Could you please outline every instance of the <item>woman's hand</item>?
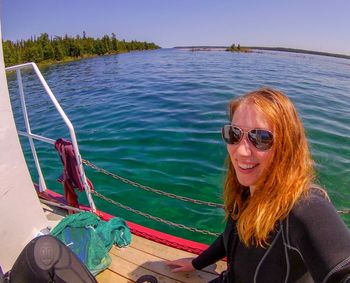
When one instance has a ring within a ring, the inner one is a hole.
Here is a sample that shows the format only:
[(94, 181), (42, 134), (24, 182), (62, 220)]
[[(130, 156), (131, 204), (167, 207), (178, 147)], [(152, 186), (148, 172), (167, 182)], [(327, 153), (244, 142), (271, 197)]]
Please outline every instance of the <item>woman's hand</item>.
[(168, 266), (172, 269), (172, 272), (187, 272), (194, 271), (195, 269), (192, 264), (192, 262), (193, 258), (184, 258), (180, 259), (172, 261), (167, 261), (166, 264)]

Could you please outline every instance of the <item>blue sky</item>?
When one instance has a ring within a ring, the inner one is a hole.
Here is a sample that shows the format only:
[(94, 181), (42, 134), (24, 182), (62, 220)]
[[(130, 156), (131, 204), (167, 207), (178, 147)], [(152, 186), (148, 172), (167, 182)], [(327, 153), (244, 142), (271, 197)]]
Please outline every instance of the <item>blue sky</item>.
[(350, 0), (31, 0), (0, 0), (2, 32), (3, 38), (13, 40), (30, 38), (31, 35), (40, 35), (43, 31), (53, 36), (66, 34), (74, 36), (85, 31), (88, 36), (99, 37), (114, 32), (118, 38), (129, 40), (151, 41), (163, 47), (168, 47), (192, 45), (230, 45), (234, 43), (249, 46), (272, 46), (297, 48), (346, 54), (350, 56)]

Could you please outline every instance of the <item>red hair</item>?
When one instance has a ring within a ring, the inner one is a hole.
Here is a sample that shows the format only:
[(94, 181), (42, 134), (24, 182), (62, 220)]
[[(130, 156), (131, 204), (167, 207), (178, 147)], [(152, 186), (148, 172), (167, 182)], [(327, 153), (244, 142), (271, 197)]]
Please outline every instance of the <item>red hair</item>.
[(229, 105), (229, 115), (231, 121), (237, 108), (244, 103), (252, 106), (262, 112), (273, 127), (274, 137), (270, 163), (261, 175), (255, 185), (254, 196), (245, 201), (244, 196), (244, 191), (249, 188), (243, 186), (239, 183), (233, 166), (229, 158), (226, 161), (228, 169), (224, 187), (224, 202), (226, 217), (233, 217), (237, 222), (237, 228), (240, 239), (247, 247), (253, 244), (263, 246), (269, 244), (267, 240), (270, 232), (274, 230), (276, 223), (287, 216), (298, 199), (307, 193), (315, 175), (312, 161), (304, 129), (293, 104), (286, 95), (279, 91), (268, 88), (263, 88), (233, 100)]

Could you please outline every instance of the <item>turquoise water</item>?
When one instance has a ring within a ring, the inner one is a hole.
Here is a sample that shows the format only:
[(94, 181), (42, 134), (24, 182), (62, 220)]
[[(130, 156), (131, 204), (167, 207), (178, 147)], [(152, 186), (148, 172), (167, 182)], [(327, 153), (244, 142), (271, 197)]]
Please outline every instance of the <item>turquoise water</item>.
[[(350, 60), (290, 53), (274, 52), (235, 53), (215, 51), (207, 52), (194, 52), (170, 49), (153, 51), (138, 52), (94, 58), (43, 68), (42, 73), (63, 108), (75, 127), (82, 156), (99, 166), (114, 173), (156, 189), (192, 198), (221, 203), (222, 186), (224, 177), (225, 146), (221, 140), (220, 128), (227, 120), (226, 109), (228, 100), (262, 86), (271, 86), (285, 91), (296, 105), (305, 125), (318, 172), (319, 181), (328, 191), (337, 209), (350, 208), (350, 109)], [(126, 205), (167, 220), (219, 233), (224, 226), (223, 213), (220, 209), (184, 202), (153, 194), (125, 184), (87, 168), (87, 175), (93, 182), (97, 191)], [(23, 77), (33, 132), (55, 139), (67, 136), (67, 130), (36, 79), (31, 72), (26, 72)], [(96, 204), (99, 209), (149, 227), (194, 240), (208, 243), (214, 238), (160, 224), (96, 199)], [(51, 146), (40, 142), (36, 143), (48, 186), (61, 193), (61, 185), (55, 181), (62, 169), (56, 153)], [(23, 118), (18, 107), (18, 92), (14, 74), (9, 74), (8, 79), (18, 129), (23, 129)], [(21, 139), (28, 162), (32, 163), (26, 138)], [(33, 180), (37, 181), (35, 170), (31, 167)], [(350, 217), (343, 217), (349, 228)], [(80, 200), (86, 202), (83, 193)]]

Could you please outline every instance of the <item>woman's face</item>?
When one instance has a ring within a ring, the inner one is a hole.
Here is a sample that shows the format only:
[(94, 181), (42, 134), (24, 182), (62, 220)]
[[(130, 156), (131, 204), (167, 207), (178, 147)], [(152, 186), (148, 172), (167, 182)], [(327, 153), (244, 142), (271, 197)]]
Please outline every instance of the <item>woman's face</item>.
[(232, 125), (239, 127), (245, 132), (243, 137), (239, 144), (232, 145), (228, 143), (227, 148), (230, 158), (235, 170), (239, 183), (250, 188), (252, 194), (254, 190), (254, 186), (264, 170), (270, 163), (271, 150), (263, 151), (257, 149), (248, 139), (246, 131), (247, 132), (253, 129), (262, 129), (271, 131), (273, 133), (272, 127), (266, 119), (264, 114), (260, 111), (252, 104), (243, 103), (235, 111), (232, 121)]

